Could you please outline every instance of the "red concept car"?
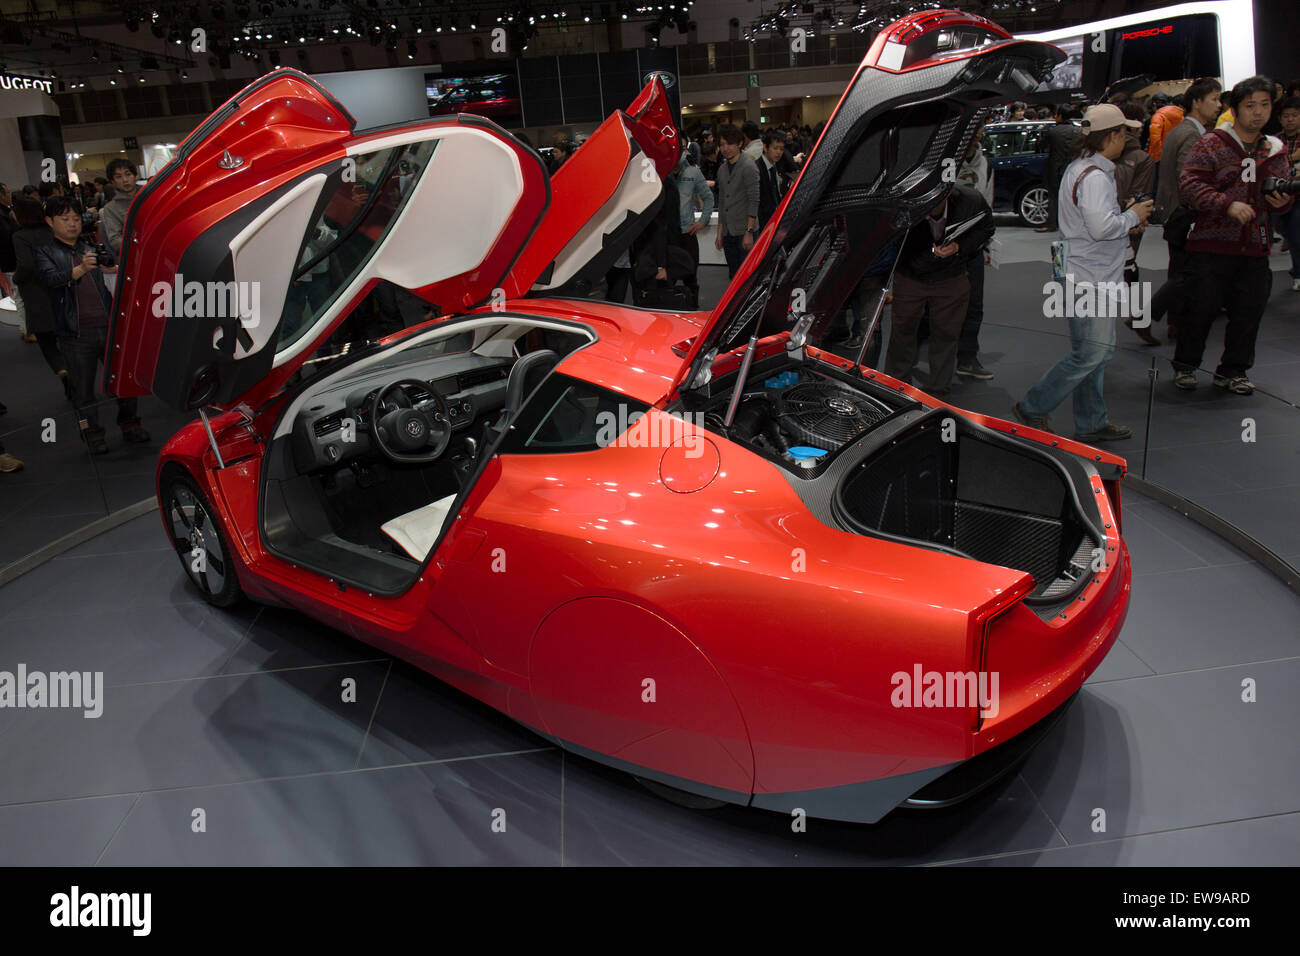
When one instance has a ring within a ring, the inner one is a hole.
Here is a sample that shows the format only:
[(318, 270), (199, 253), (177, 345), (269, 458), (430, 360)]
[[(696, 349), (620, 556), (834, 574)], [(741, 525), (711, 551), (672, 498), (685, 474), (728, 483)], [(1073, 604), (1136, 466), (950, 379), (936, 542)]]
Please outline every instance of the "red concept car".
[[(414, 663), (570, 751), (631, 772), (657, 792), (699, 805), (717, 801), (871, 823), (898, 806), (943, 806), (975, 790), (1021, 758), (1109, 652), (1126, 614), (1132, 573), (1118, 523), (1124, 460), (1050, 434), (958, 410), (820, 345), (851, 291), (950, 188), (943, 174), (993, 106), (1030, 92), (1064, 56), (1052, 45), (1015, 40), (983, 17), (933, 10), (902, 19), (880, 33), (783, 203), (712, 313), (674, 314), (610, 304), (586, 296), (654, 214), (680, 146), (662, 86), (654, 79), (627, 111), (612, 115), (550, 181), (537, 154), (489, 121), (465, 115), (358, 133), (348, 113), (306, 75), (281, 69), (252, 84), (199, 127), (132, 204), (109, 345), (110, 389), (201, 413), (162, 450), (157, 476), (162, 521), (195, 585), (217, 606), (247, 597), (288, 606)], [(377, 338), (368, 332), (395, 303), (429, 308), (403, 330)]]

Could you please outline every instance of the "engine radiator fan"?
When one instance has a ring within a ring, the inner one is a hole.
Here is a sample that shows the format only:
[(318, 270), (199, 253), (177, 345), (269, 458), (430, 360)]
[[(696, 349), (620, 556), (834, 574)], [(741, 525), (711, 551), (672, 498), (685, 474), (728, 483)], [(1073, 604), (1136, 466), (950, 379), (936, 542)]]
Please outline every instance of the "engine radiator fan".
[(779, 399), (779, 418), (782, 428), (800, 443), (833, 451), (852, 440), (888, 415), (891, 409), (871, 398), (827, 382), (812, 381), (797, 384), (785, 391)]

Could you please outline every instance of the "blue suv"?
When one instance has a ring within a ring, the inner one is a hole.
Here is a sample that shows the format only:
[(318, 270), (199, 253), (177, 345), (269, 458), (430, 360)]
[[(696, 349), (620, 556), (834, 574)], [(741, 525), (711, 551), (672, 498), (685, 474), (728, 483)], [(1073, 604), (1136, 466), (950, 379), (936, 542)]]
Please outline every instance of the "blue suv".
[(984, 129), (982, 145), (994, 169), (994, 212), (1015, 213), (1028, 226), (1041, 226), (1047, 222), (1049, 210), (1048, 188), (1044, 181), (1047, 156), (1044, 139), (1044, 133), (1055, 124), (1049, 120), (989, 123)]

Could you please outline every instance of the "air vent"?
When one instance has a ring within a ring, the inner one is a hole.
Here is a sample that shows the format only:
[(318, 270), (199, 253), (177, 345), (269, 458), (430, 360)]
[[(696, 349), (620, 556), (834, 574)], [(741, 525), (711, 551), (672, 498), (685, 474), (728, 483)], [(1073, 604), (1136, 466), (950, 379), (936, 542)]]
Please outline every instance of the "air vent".
[(502, 366), (496, 366), (471, 370), (461, 373), (457, 377), (457, 391), (463, 391), (481, 385), (504, 380), (508, 375), (507, 369)]
[(342, 412), (329, 415), (316, 420), (313, 425), (315, 435), (319, 438), (324, 436), (330, 433), (341, 429), (342, 421)]

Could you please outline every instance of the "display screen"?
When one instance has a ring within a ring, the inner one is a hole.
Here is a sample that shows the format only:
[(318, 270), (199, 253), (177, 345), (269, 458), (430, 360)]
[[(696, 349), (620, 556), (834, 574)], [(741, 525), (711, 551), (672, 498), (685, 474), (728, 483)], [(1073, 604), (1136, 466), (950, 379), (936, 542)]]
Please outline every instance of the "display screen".
[(1083, 88), (1084, 64), (1084, 37), (1080, 36), (1058, 41), (1054, 44), (1066, 53), (1066, 59), (1055, 67), (1050, 77), (1036, 88), (1035, 92), (1052, 90), (1057, 91), (1077, 90)]
[(1115, 54), (1111, 61), (1110, 81), (1142, 74), (1152, 74), (1157, 82), (1221, 75), (1221, 67), (1218, 46), (1218, 19), (1212, 14), (1197, 14), (1139, 24), (1112, 31), (1112, 44)]
[(653, 75), (658, 75), (664, 84), (674, 116), (680, 116), (677, 52), (672, 49), (615, 51), (611, 52), (446, 64), (438, 71), (423, 74), (429, 116), (440, 116), (467, 113), (485, 117), (508, 129), (599, 122), (618, 109), (626, 109)]
[[(488, 118), (505, 127), (517, 127), (523, 124), (518, 80), (511, 61), (508, 71), (469, 75), (461, 71), (424, 74), (429, 116), (437, 116), (468, 113)], [(496, 64), (498, 70), (505, 64)]]

